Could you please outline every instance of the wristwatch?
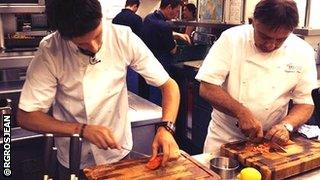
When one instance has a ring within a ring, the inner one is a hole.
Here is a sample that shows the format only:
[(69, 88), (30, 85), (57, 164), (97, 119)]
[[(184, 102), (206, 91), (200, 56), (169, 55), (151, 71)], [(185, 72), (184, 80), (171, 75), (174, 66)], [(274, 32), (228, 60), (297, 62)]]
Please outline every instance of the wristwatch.
[(173, 135), (175, 132), (175, 130), (176, 128), (174, 123), (169, 121), (163, 121), (156, 124), (156, 129), (160, 128), (158, 127), (163, 127), (167, 130)]
[(284, 123), (283, 126), (287, 129), (289, 133), (293, 132), (294, 127), (290, 124), (288, 123)]

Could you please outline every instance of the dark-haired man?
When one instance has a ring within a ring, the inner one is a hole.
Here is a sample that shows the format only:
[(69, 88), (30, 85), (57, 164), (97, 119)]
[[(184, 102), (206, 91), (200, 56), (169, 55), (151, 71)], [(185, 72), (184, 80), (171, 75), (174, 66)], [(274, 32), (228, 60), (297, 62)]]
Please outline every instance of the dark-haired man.
[[(183, 8), (182, 15), (183, 20), (188, 21), (195, 21), (196, 19), (196, 6), (192, 3), (187, 3), (189, 4), (185, 4)], [(195, 29), (195, 26), (186, 26), (185, 30), (185, 34), (189, 35), (190, 38), (192, 33)]]
[[(262, 0), (255, 7), (252, 25), (243, 25), (226, 30), (212, 47), (196, 77), (201, 82), (200, 89), (200, 95), (209, 101), (214, 107), (204, 147), (204, 152), (218, 153), (221, 144), (229, 142), (248, 138), (253, 141), (260, 141), (263, 137), (279, 144), (286, 144), (293, 129), (307, 121), (313, 112), (313, 104), (311, 94), (311, 90), (316, 87), (316, 73), (313, 48), (291, 32), (298, 26), (298, 10), (295, 2), (291, 0)], [(294, 105), (288, 113), (288, 105), (291, 98)]]
[(133, 32), (140, 37), (141, 37), (142, 22), (142, 18), (136, 14), (140, 4), (140, 0), (127, 0), (125, 6), (125, 7), (121, 12), (116, 15), (112, 21), (115, 24), (125, 25), (130, 27)]
[[(163, 111), (162, 120), (174, 123), (177, 113), (179, 101), (179, 91), (176, 83), (169, 76), (160, 64), (140, 39), (126, 26), (115, 25), (104, 20), (102, 16), (100, 3), (96, 0), (54, 0), (46, 8), (47, 17), (57, 30), (42, 40), (40, 44), (39, 49), (29, 67), (25, 83), (21, 95), (17, 120), (21, 127), (38, 132), (47, 132), (60, 135), (69, 136), (73, 134), (80, 134), (84, 140), (82, 146), (81, 168), (98, 164), (115, 162), (124, 158), (129, 152), (121, 148), (132, 149), (131, 122), (127, 120), (128, 102), (128, 94), (126, 86), (126, 74), (128, 65), (143, 76), (149, 84), (159, 87), (163, 95)], [(163, 166), (168, 160), (173, 160), (179, 158), (179, 149), (168, 127), (159, 126), (152, 145), (154, 158), (160, 149), (164, 152)], [(59, 175), (63, 176), (69, 166), (69, 138), (55, 137), (55, 145), (58, 149)], [(53, 117), (46, 114), (51, 105), (53, 109)], [(59, 179), (66, 179), (64, 176)]]
[(175, 54), (177, 49), (175, 39), (180, 39), (189, 43), (190, 43), (190, 38), (186, 34), (182, 34), (174, 32), (170, 24), (165, 21), (170, 20), (177, 18), (180, 9), (182, 4), (183, 4), (181, 0), (161, 0), (160, 9), (146, 16), (143, 23), (144, 26), (143, 31), (143, 40), (156, 57), (168, 72), (170, 71), (170, 66), (173, 60), (173, 54)]
[[(170, 69), (173, 62), (173, 55), (176, 53), (177, 49), (176, 41), (175, 40), (179, 39), (188, 43), (189, 44), (191, 43), (188, 35), (174, 32), (170, 24), (165, 21), (171, 20), (177, 17), (180, 10), (182, 4), (183, 4), (181, 0), (161, 0), (160, 9), (146, 16), (143, 22), (142, 38), (145, 43), (166, 70), (170, 75)], [(161, 103), (161, 96), (159, 91), (150, 86), (150, 97), (149, 99), (153, 102), (157, 104)]]

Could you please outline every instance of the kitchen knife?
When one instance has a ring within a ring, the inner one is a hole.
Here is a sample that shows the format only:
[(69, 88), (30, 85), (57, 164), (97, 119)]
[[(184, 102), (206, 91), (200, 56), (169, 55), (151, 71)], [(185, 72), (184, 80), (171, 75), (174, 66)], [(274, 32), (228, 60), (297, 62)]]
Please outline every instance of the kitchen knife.
[(79, 134), (73, 134), (70, 139), (69, 159), (70, 173), (70, 180), (77, 180), (79, 176), (79, 173), (81, 156), (82, 138), (79, 137)]
[(122, 146), (120, 147), (123, 149), (129, 151), (136, 154), (141, 155), (141, 156), (150, 158), (151, 156), (143, 153), (132, 150), (125, 148)]
[(270, 147), (275, 150), (281, 151), (282, 152), (287, 153), (287, 150), (286, 152), (285, 148), (278, 144), (273, 142), (270, 142)]
[(54, 139), (53, 134), (48, 133), (44, 135), (45, 140), (44, 155), (44, 171), (43, 180), (47, 180), (51, 178), (53, 178), (49, 176), (50, 163), (52, 162), (50, 160), (52, 151), (51, 151), (54, 144)]
[(56, 147), (52, 147), (50, 160), (49, 171), (49, 175), (50, 179), (48, 180), (51, 180), (56, 179), (55, 174), (56, 176), (57, 162), (58, 164), (57, 157), (57, 149)]
[(277, 143), (273, 142), (270, 140), (264, 137), (264, 141), (265, 139), (268, 143), (269, 141), (270, 147), (271, 149), (280, 151), (286, 153), (287, 153), (287, 152), (284, 147), (283, 147)]

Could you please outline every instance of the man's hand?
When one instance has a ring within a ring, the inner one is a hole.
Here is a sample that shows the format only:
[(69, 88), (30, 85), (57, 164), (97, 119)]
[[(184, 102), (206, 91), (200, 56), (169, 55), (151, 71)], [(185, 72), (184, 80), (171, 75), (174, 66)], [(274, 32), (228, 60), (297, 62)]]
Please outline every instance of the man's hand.
[(173, 137), (172, 134), (163, 127), (159, 127), (155, 136), (152, 146), (153, 153), (151, 159), (154, 159), (157, 155), (160, 149), (161, 150), (162, 148), (163, 154), (162, 166), (165, 166), (166, 162), (169, 161), (177, 160), (178, 159), (180, 155), (180, 151), (178, 146)]
[(191, 40), (188, 34), (184, 34), (175, 32), (173, 32), (173, 35), (174, 39), (178, 40), (178, 39), (183, 41), (190, 45), (191, 44)]
[(189, 36), (190, 35), (184, 34), (180, 34), (180, 39), (185, 42), (189, 45), (191, 45), (191, 40)]
[(251, 140), (254, 142), (258, 142), (262, 140), (263, 136), (263, 131), (262, 127), (261, 122), (254, 118), (254, 117), (250, 111), (246, 109), (244, 109), (242, 113), (241, 111), (238, 115), (239, 125), (239, 127), (244, 134)]
[(83, 137), (100, 148), (101, 149), (109, 149), (107, 148), (116, 149), (121, 149), (120, 145), (116, 143), (114, 139), (113, 134), (110, 129), (103, 126), (97, 125), (87, 125), (84, 130), (83, 133)]
[(286, 145), (288, 141), (289, 143), (290, 138), (290, 134), (288, 130), (284, 127), (284, 125), (280, 123), (272, 127), (267, 133), (265, 137), (265, 138), (270, 140), (271, 141), (281, 145)]

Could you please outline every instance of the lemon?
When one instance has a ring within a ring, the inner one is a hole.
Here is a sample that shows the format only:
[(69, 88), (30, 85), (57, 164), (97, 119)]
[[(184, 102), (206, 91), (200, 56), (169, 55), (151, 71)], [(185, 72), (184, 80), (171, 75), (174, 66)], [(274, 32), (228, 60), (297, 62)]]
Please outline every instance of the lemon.
[(237, 177), (238, 177), (238, 180), (261, 180), (262, 176), (260, 172), (256, 169), (251, 167), (247, 167), (247, 168), (242, 169), (240, 173)]

